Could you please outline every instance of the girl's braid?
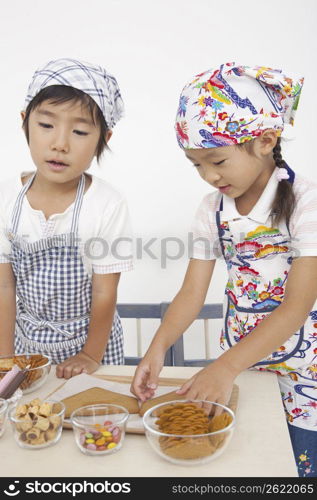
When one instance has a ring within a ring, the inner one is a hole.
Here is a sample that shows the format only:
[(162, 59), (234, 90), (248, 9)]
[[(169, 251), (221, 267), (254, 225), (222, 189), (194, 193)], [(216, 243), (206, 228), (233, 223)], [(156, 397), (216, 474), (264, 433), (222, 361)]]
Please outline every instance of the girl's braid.
[(285, 162), (282, 157), (280, 141), (280, 138), (278, 138), (277, 143), (273, 150), (273, 156), (276, 166), (280, 168), (285, 168)]
[[(278, 184), (276, 195), (271, 208), (273, 216), (273, 224), (279, 224), (281, 220), (285, 219), (287, 226), (289, 226), (290, 218), (294, 210), (296, 202), (292, 184), (289, 183), (287, 179), (282, 179)], [(278, 138), (276, 145), (273, 149), (273, 158), (277, 167), (280, 168), (286, 168), (286, 162), (282, 159), (281, 144), (281, 140), (282, 139)]]

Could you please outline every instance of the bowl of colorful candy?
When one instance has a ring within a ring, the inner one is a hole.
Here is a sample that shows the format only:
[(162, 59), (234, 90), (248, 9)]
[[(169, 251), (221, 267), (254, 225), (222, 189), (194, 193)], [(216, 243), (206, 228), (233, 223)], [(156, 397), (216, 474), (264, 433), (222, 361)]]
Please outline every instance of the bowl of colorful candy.
[(128, 410), (122, 406), (111, 404), (99, 404), (95, 405), (84, 406), (77, 409), (71, 414), (70, 419), (74, 433), (75, 440), (79, 448), (84, 454), (91, 455), (104, 455), (116, 452), (122, 447), (124, 441), (126, 424), (129, 416)]
[[(234, 430), (235, 418), (233, 411), (228, 407), (208, 401), (195, 401), (177, 400), (159, 404), (147, 410), (143, 417), (143, 422), (147, 439), (154, 451), (163, 458), (175, 464), (182, 465), (193, 465), (206, 463), (220, 456), (229, 444)], [(215, 416), (215, 409), (222, 412)]]

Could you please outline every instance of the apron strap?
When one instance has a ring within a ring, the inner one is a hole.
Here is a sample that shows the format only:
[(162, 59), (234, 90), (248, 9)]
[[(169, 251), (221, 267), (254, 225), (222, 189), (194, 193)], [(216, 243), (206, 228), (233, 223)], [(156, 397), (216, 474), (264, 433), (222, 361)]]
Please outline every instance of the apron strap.
[(221, 220), (221, 211), (223, 211), (223, 196), (222, 194), (218, 210), (216, 212), (216, 220), (218, 235), (220, 243), (221, 251), (225, 262), (226, 262), (224, 245), (222, 237)]
[(22, 208), (22, 205), (25, 194), (31, 185), (35, 177), (35, 173), (34, 173), (25, 184), (20, 191), (15, 203), (12, 215), (11, 224), (11, 229), (14, 235), (15, 233), (16, 235), (17, 231), (19, 222)]
[[(290, 168), (286, 162), (283, 163), (285, 163), (285, 167), (288, 173), (289, 177), (288, 182), (292, 185), (293, 185), (295, 178), (295, 172)], [(290, 239), (291, 238), (291, 234), (289, 224), (287, 221), (285, 221), (286, 225), (289, 235)]]
[(78, 224), (81, 207), (82, 205), (85, 188), (85, 177), (84, 172), (81, 176), (77, 189), (76, 200), (75, 198), (74, 207), (71, 229), (71, 233), (73, 233), (77, 234), (78, 230)]
[(219, 207), (219, 211), (223, 211), (223, 195), (222, 195)]
[[(11, 232), (16, 235), (21, 215), (23, 200), (25, 195), (28, 190), (33, 182), (36, 175), (36, 171), (29, 179), (20, 191), (15, 203), (12, 215), (11, 224)], [(71, 227), (71, 232), (77, 234), (78, 228), (78, 223), (81, 206), (82, 204), (85, 187), (85, 176), (86, 175), (82, 174), (77, 188), (76, 196), (74, 204), (74, 208)]]

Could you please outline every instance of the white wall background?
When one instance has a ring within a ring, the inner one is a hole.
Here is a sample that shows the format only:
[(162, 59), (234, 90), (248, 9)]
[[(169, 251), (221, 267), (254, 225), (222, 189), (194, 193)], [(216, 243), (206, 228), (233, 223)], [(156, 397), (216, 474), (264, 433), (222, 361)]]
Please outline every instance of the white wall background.
[[(153, 237), (159, 240), (151, 248), (158, 260), (145, 257), (136, 261), (135, 271), (122, 275), (118, 302), (158, 302), (171, 300), (181, 284), (187, 264), (187, 257), (168, 261), (165, 270), (160, 265), (160, 238), (177, 237), (185, 241), (190, 222), (201, 199), (209, 190), (209, 186), (200, 179), (177, 146), (173, 128), (179, 93), (187, 80), (194, 74), (228, 61), (271, 66), (306, 77), (294, 130), (288, 134), (293, 140), (284, 145), (284, 157), (294, 169), (316, 181), (315, 142), (317, 105), (315, 96), (317, 76), (314, 60), (317, 49), (316, 24), (317, 4), (316, 0), (267, 0), (263, 2), (227, 0), (223, 2), (212, 0), (89, 0), (56, 0), (52, 2), (11, 0), (2, 4), (0, 25), (1, 95), (1, 117), (0, 121), (1, 155), (0, 180), (33, 167), (22, 131), (19, 114), (30, 78), (37, 66), (51, 59), (62, 57), (72, 57), (103, 65), (117, 77), (126, 106), (126, 117), (116, 126), (110, 145), (113, 153), (105, 155), (100, 167), (95, 165), (90, 170), (117, 186), (128, 200), (136, 236), (148, 240)], [(218, 263), (206, 302), (221, 302), (226, 275), (223, 263)], [(201, 354), (197, 339), (202, 328), (195, 325), (190, 330), (189, 340), (191, 357)], [(126, 335), (128, 354), (133, 352), (132, 327), (127, 322)], [(147, 327), (145, 348), (154, 332), (155, 324)], [(178, 250), (171, 245), (170, 253)]]

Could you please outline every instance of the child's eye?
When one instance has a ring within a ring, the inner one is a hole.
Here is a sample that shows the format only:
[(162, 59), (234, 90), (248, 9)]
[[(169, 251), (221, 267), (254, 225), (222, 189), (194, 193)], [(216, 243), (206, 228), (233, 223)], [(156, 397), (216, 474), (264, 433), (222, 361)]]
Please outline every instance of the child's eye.
[(39, 125), (44, 128), (50, 128), (53, 126), (47, 123), (39, 122)]
[(88, 134), (89, 133), (78, 130), (74, 130), (74, 133), (81, 136), (87, 136)]
[(214, 163), (214, 165), (218, 165), (217, 166), (221, 164), (225, 161), (227, 160), (224, 160)]
[(200, 167), (200, 164), (193, 164), (193, 166), (197, 168)]

